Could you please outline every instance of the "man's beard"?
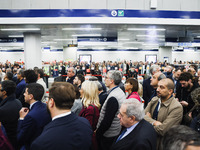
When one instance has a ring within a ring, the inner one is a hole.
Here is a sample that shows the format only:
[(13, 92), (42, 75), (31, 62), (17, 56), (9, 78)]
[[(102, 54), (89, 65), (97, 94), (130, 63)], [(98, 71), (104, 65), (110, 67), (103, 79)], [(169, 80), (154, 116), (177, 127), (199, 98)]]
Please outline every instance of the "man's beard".
[(190, 88), (190, 85), (189, 83), (187, 87), (184, 88), (187, 90)]

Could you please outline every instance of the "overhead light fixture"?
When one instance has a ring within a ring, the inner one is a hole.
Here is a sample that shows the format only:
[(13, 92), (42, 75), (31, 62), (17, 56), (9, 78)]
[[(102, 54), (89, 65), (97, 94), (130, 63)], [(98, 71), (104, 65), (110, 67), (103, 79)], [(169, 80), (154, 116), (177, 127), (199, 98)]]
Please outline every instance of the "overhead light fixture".
[(37, 31), (41, 29), (39, 28), (7, 28), (3, 29), (0, 29), (2, 31)]
[(68, 31), (75, 30), (102, 30), (102, 28), (62, 28), (62, 30), (68, 30), (66, 31), (70, 30)]
[(124, 43), (137, 44), (143, 44), (145, 42), (140, 42), (134, 41), (136, 42), (124, 42)]
[(48, 42), (40, 42), (43, 44), (48, 44), (53, 43), (51, 44), (56, 44), (58, 42), (54, 42), (50, 41)]
[(142, 45), (146, 46), (158, 46), (160, 44), (152, 44), (151, 44), (146, 43)]
[(8, 37), (15, 38), (20, 37), (24, 37), (24, 35), (8, 35)]
[(167, 30), (163, 28), (164, 29), (160, 28), (161, 29), (157, 28), (127, 28), (127, 30), (134, 31), (163, 31)]
[(78, 39), (54, 39), (54, 41), (71, 41), (76, 40)]
[(120, 41), (127, 41), (131, 39), (129, 39), (117, 39)]
[(101, 34), (75, 34), (71, 36), (75, 37), (90, 37), (101, 36)]
[(164, 38), (166, 36), (162, 35), (135, 35), (138, 37), (155, 37), (153, 38), (157, 37)]

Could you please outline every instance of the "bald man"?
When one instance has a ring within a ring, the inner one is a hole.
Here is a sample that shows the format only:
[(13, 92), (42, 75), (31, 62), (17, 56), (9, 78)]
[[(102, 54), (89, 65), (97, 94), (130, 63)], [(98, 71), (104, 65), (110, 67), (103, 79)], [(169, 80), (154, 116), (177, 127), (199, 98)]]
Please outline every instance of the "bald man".
[(159, 147), (159, 145), (161, 137), (174, 125), (176, 125), (180, 124), (183, 116), (183, 109), (181, 105), (173, 96), (174, 84), (172, 80), (167, 78), (165, 79), (163, 79), (158, 82), (158, 86), (156, 92), (157, 92), (157, 96), (152, 98), (152, 99), (147, 106), (145, 110), (145, 115), (144, 119), (153, 125), (158, 135), (158, 141), (157, 143)]

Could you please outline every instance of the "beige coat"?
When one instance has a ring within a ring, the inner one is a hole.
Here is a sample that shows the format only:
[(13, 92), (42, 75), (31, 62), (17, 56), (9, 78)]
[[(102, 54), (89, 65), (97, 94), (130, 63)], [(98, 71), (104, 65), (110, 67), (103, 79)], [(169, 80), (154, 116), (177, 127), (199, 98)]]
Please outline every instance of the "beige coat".
[[(158, 135), (163, 136), (168, 129), (170, 129), (173, 125), (177, 125), (181, 123), (183, 115), (183, 109), (181, 104), (173, 97), (172, 97), (163, 103), (161, 103), (160, 108), (158, 114), (157, 120), (155, 120), (151, 118), (146, 115), (145, 116), (144, 119), (150, 123), (153, 124), (154, 121), (158, 121), (162, 123), (162, 125), (154, 126), (154, 128), (158, 134)], [(147, 106), (145, 110), (145, 114), (148, 112), (153, 116), (153, 113), (156, 107), (159, 98), (156, 96), (155, 98), (154, 96)]]

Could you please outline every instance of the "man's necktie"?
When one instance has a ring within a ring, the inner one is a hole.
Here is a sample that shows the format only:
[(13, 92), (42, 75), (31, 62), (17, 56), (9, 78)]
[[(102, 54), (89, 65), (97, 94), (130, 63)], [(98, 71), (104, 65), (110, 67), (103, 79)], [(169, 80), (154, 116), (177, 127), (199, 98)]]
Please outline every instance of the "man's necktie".
[(116, 143), (121, 139), (127, 130), (128, 129), (124, 129), (116, 141)]
[(158, 109), (160, 102), (158, 100), (158, 103), (153, 113), (153, 118), (152, 116), (153, 119), (157, 120), (158, 113)]

